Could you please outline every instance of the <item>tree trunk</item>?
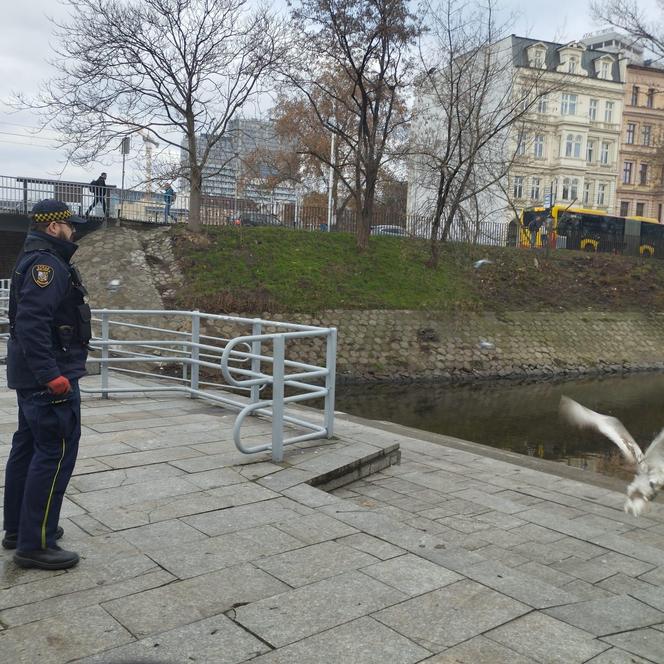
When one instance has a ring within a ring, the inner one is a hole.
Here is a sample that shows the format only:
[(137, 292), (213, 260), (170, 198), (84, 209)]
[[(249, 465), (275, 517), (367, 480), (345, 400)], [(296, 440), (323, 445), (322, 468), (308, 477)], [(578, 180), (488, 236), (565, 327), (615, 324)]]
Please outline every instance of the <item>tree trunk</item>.
[(201, 206), (202, 180), (201, 169), (196, 165), (192, 165), (190, 169), (191, 177), (190, 190), (189, 228), (193, 231), (198, 233), (201, 229)]

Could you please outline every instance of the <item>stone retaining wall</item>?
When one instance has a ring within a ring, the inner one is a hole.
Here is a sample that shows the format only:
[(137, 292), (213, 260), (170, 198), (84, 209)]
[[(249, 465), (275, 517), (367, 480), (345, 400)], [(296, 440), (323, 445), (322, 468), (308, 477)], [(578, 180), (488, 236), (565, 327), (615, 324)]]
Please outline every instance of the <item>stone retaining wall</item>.
[[(295, 314), (281, 319), (338, 327), (337, 369), (340, 380), (464, 380), (575, 375), (645, 370), (664, 368), (664, 314), (643, 315), (635, 313), (605, 314), (596, 312), (535, 313), (531, 312), (513, 312), (506, 314), (464, 315), (414, 311), (329, 311), (314, 318)], [(293, 355), (310, 362), (312, 351), (322, 363), (324, 356), (321, 345), (307, 350), (302, 343)]]
[[(554, 312), (550, 313), (512, 312), (504, 314), (466, 314), (412, 311), (334, 311), (314, 315), (263, 312), (262, 318), (338, 328), (337, 372), (340, 380), (465, 380), (591, 374), (664, 368), (664, 313)], [(112, 228), (83, 238), (77, 259), (91, 291), (93, 307), (161, 309), (183, 282), (175, 265), (166, 228), (147, 232), (124, 228)], [(288, 349), (289, 356), (311, 363), (324, 363), (325, 351), (322, 340), (292, 342)], [(234, 326), (205, 326), (203, 333), (230, 336), (249, 332)], [(122, 289), (110, 293), (106, 288), (109, 279), (122, 278)]]

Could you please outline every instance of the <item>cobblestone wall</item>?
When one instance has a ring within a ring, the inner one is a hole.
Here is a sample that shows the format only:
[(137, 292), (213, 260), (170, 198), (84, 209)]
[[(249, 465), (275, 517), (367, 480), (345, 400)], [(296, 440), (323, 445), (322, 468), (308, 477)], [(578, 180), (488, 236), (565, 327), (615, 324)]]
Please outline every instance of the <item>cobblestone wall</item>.
[[(263, 312), (262, 318), (338, 328), (337, 370), (340, 380), (472, 380), (480, 378), (506, 378), (605, 373), (664, 368), (664, 313), (643, 314), (635, 313), (606, 314), (594, 311), (541, 313), (515, 312), (504, 314), (450, 314), (414, 311), (326, 311), (316, 316)], [(122, 228), (113, 228), (83, 237), (77, 261), (90, 288), (92, 307), (161, 309), (183, 281), (175, 265), (165, 228), (148, 232)], [(294, 342), (288, 349), (289, 355), (306, 362), (324, 363), (325, 351), (322, 340)], [(231, 336), (248, 332), (231, 326), (206, 326), (203, 333)], [(112, 278), (122, 278), (122, 287), (114, 292), (106, 289)]]
[[(607, 314), (596, 312), (548, 313), (516, 312), (500, 315), (452, 315), (433, 312), (405, 311), (329, 311), (316, 318), (294, 315), (289, 318), (295, 322), (308, 322), (338, 328), (337, 368), (340, 380), (463, 380), (605, 373), (664, 368), (664, 314), (640, 315), (635, 313)], [(295, 354), (310, 360), (310, 352), (301, 347)]]

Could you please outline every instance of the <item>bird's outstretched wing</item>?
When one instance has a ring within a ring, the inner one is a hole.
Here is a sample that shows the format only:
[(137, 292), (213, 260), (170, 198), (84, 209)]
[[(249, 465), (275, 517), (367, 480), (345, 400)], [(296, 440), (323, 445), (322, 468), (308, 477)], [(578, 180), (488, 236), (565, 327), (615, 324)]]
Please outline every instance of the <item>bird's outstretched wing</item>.
[(621, 422), (615, 417), (600, 414), (585, 407), (566, 396), (562, 396), (560, 401), (559, 412), (562, 418), (574, 425), (581, 428), (585, 428), (599, 432), (608, 438), (617, 445), (627, 460), (635, 464), (641, 463), (644, 458), (643, 452)]
[(664, 428), (653, 440), (652, 442), (645, 452), (645, 459), (650, 467), (657, 468), (664, 474)]

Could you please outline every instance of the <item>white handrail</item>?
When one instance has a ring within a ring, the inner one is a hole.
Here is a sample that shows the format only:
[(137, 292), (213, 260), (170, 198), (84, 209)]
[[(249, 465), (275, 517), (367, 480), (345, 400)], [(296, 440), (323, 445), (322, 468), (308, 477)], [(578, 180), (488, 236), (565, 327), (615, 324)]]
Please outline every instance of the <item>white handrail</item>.
[[(332, 438), (334, 422), (334, 395), (336, 352), (336, 329), (283, 322), (190, 311), (95, 309), (93, 313), (93, 336), (89, 362), (100, 364), (100, 388), (81, 388), (81, 392), (98, 393), (105, 399), (114, 393), (121, 394), (141, 392), (179, 392), (224, 405), (239, 411), (233, 427), (233, 440), (238, 450), (246, 454), (271, 450), (273, 461), (282, 461), (284, 446), (317, 438)], [(252, 414), (272, 420), (272, 437), (269, 443), (252, 447), (243, 446), (240, 430), (246, 417)], [(289, 343), (316, 338), (326, 341), (325, 362), (323, 366), (288, 358)], [(287, 410), (289, 405), (323, 398), (322, 425), (299, 412), (295, 415)], [(111, 370), (116, 373), (171, 382), (168, 386), (151, 384), (129, 387), (113, 384)], [(227, 338), (210, 334), (208, 327), (220, 323), (250, 332)], [(0, 322), (7, 315), (9, 280), (0, 280)], [(284, 428), (287, 424), (306, 429), (307, 433), (285, 437)], [(179, 367), (179, 375), (164, 375), (163, 368)], [(165, 327), (156, 326), (153, 318), (162, 318)], [(137, 321), (145, 317), (153, 319), (146, 326)], [(271, 393), (270, 398), (259, 398), (264, 389)], [(248, 395), (243, 400), (233, 393), (239, 391)], [(183, 320), (188, 322), (187, 330), (183, 329)], [(269, 334), (266, 329), (276, 330)]]

